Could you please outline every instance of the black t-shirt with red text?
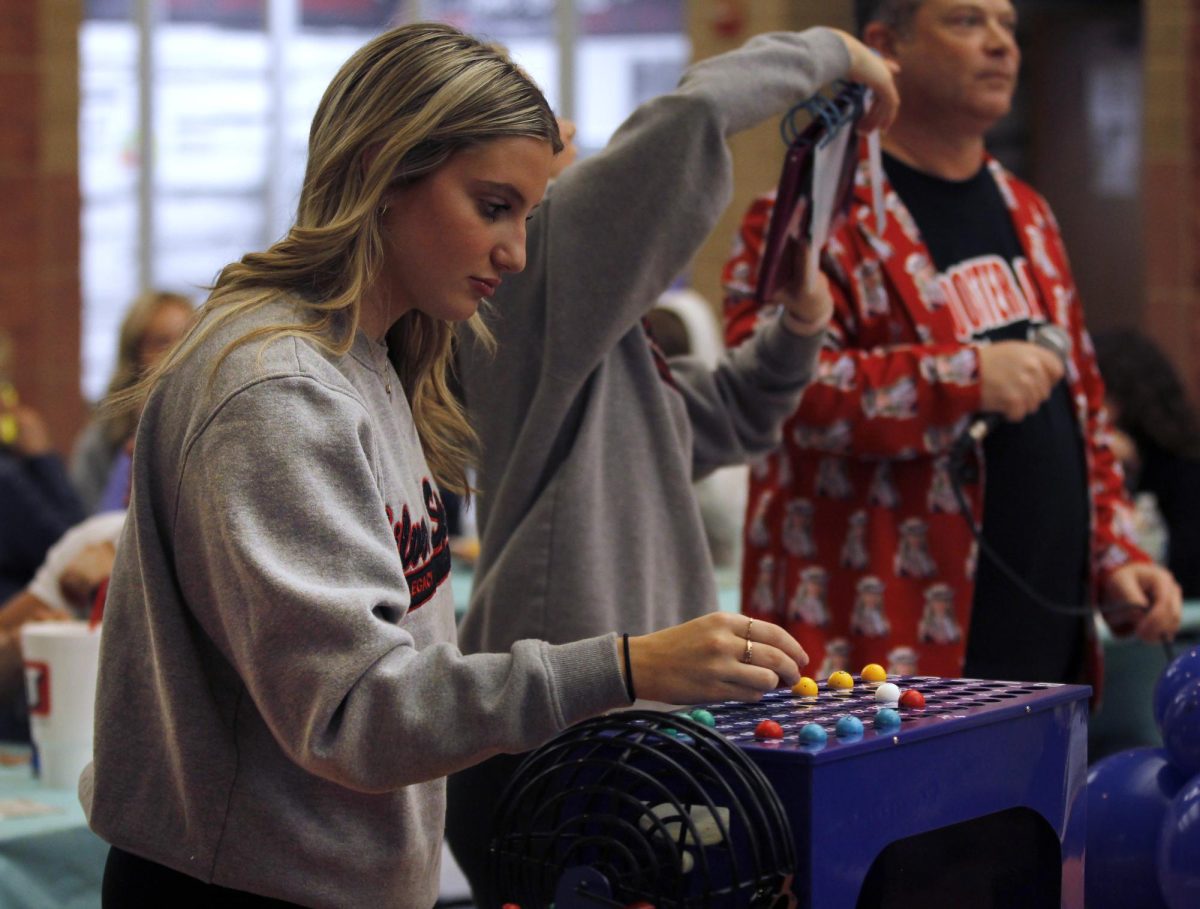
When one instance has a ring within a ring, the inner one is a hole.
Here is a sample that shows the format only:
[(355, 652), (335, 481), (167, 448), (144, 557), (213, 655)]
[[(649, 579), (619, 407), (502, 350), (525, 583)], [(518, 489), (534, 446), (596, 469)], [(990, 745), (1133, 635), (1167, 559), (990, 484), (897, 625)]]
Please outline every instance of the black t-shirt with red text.
[[(1047, 601), (1080, 610), (1087, 601), (1087, 553), (1090, 519), (1082, 438), (1065, 381), (1060, 381), (1042, 407), (1019, 423), (1002, 422), (985, 439), (983, 538), (1015, 572)], [(972, 299), (988, 301), (957, 322), (972, 326), (962, 341), (1028, 340), (1031, 327), (1044, 320), (1045, 307), (1037, 300), (1029, 300), (1017, 275), (1023, 268), (1024, 253), (1000, 191), (986, 165), (968, 181), (947, 181), (927, 175), (885, 155), (886, 174), (918, 226), (938, 271), (961, 285), (966, 292), (958, 295), (969, 306)], [(1084, 617), (1051, 612), (1028, 597), (983, 552), (979, 554), (964, 673), (968, 677), (1058, 682), (1079, 680), (1083, 665)]]

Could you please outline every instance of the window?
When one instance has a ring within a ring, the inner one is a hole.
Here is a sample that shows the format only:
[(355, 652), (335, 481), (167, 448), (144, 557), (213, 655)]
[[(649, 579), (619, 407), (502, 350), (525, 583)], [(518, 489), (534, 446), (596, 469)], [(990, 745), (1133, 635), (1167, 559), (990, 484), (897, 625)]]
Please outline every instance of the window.
[(684, 10), (682, 0), (663, 2), (652, 0), (594, 0), (579, 3), (573, 112), (577, 124), (581, 154), (587, 154), (603, 147), (616, 129), (638, 105), (675, 87), (688, 60), (690, 49), (684, 30)]
[(304, 171), (308, 126), (322, 92), (340, 65), (361, 43), (395, 23), (422, 17), (447, 22), (503, 45), (542, 87), (555, 110), (577, 121), (582, 155), (598, 149), (639, 102), (673, 87), (688, 59), (682, 0), (86, 0), (81, 39), (80, 173), (82, 197), (83, 391), (93, 401), (102, 395), (112, 368), (118, 327), (127, 304), (145, 287), (189, 292), (199, 301), (222, 266), (279, 238), (291, 223)]

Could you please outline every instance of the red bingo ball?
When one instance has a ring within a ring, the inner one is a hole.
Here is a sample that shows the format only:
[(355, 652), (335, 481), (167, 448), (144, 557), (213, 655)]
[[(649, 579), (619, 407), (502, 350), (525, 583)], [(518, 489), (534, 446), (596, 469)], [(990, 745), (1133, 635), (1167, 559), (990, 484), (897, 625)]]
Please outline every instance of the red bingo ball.
[(899, 705), (904, 708), (913, 709), (920, 709), (925, 707), (925, 699), (921, 692), (915, 689), (908, 689), (901, 693), (899, 700)]
[(773, 720), (769, 720), (760, 721), (755, 730), (755, 735), (757, 738), (770, 739), (782, 739), (784, 734), (781, 725)]

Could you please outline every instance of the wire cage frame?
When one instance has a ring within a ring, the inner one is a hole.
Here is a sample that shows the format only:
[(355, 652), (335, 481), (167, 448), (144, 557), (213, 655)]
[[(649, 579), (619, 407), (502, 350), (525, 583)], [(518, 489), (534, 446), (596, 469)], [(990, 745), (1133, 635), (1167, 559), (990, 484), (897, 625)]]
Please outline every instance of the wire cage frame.
[(793, 905), (791, 880), (796, 864), (792, 832), (785, 812), (768, 780), (741, 750), (711, 729), (683, 715), (640, 710), (607, 715), (575, 725), (533, 753), (521, 764), (498, 804), (489, 865), (491, 892), (503, 901), (526, 909), (645, 905), (663, 909), (771, 909)]

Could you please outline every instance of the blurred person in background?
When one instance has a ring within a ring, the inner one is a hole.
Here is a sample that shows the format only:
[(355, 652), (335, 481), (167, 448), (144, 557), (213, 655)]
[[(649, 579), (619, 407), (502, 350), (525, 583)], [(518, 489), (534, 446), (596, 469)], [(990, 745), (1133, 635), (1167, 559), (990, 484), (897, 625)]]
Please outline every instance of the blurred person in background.
[(83, 507), (70, 482), (62, 459), (54, 449), (43, 418), (35, 409), (19, 402), (16, 392), (10, 384), (0, 389), (0, 424), (4, 429), (4, 437), (0, 441), (0, 602), (4, 601), (30, 581), (51, 546), (72, 526), (84, 517)]
[[(1138, 513), (1153, 523), (1155, 516), (1147, 513), (1155, 507), (1166, 532), (1165, 563), (1179, 583), (1186, 599), (1200, 598), (1200, 420), (1175, 370), (1158, 346), (1138, 330), (1126, 328), (1097, 333), (1094, 339), (1098, 363), (1105, 383), (1106, 401), (1113, 426), (1113, 449), (1124, 465), (1127, 487), (1138, 503)], [(1139, 528), (1152, 534), (1153, 526)]]
[(71, 528), (50, 548), (30, 583), (0, 604), (0, 741), (28, 741), (29, 730), (20, 639), (20, 628), (28, 622), (57, 621), (88, 617), (100, 590), (111, 572), (115, 556), (115, 548), (124, 523), (125, 511), (115, 511), (94, 516)]
[[(677, 357), (690, 357), (708, 371), (715, 370), (724, 352), (720, 325), (711, 304), (691, 288), (674, 288), (663, 293), (647, 317), (647, 329), (670, 364)], [(693, 483), (714, 565), (719, 569), (735, 569), (739, 563), (749, 470), (743, 463), (719, 468)]]
[(556, 117), (557, 122), (564, 149), (555, 156), (551, 169), (551, 180), (556, 179), (569, 166), (577, 160), (579, 150), (575, 140), (577, 132), (577, 126), (574, 121), (561, 117)]
[(77, 441), (71, 458), (70, 477), (89, 514), (123, 507), (127, 484), (130, 449), (138, 414), (106, 408), (105, 403), (115, 395), (131, 387), (184, 335), (194, 316), (194, 304), (188, 297), (177, 293), (161, 291), (147, 291), (134, 300), (123, 319), (119, 334), (116, 365), (105, 396)]

